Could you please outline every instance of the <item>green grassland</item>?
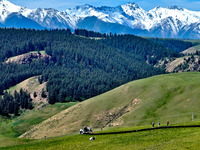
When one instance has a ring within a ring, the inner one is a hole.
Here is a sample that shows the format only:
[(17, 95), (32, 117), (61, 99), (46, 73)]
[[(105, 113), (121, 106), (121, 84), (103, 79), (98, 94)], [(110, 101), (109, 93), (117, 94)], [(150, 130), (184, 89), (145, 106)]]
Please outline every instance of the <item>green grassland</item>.
[(33, 110), (25, 112), (24, 114), (16, 118), (13, 118), (9, 119), (1, 117), (0, 120), (0, 147), (7, 145), (12, 145), (29, 142), (31, 140), (23, 139), (22, 140), (17, 138), (18, 136), (31, 129), (33, 126), (38, 124), (45, 120), (62, 111), (76, 104), (75, 102), (71, 102), (69, 103), (58, 103), (54, 105), (50, 105), (43, 108), (39, 110)]
[[(151, 150), (160, 149), (198, 149), (199, 147), (200, 132), (200, 128), (180, 128), (172, 129), (163, 129), (146, 131), (130, 133), (119, 134), (103, 135), (96, 135), (96, 141), (89, 141), (90, 135), (75, 135), (44, 139), (36, 140), (18, 139), (20, 145), (0, 147), (3, 150), (19, 150), (17, 149), (24, 150), (39, 150), (43, 149), (48, 150), (53, 150), (55, 149), (60, 150), (64, 149), (69, 150), (84, 150), (82, 149), (92, 150), (96, 149), (97, 150), (102, 149), (100, 150), (115, 149), (119, 150), (140, 149), (153, 149)], [(115, 131), (121, 131), (124, 129), (111, 129), (110, 132)], [(138, 129), (131, 127), (124, 130)], [(195, 122), (192, 124), (199, 124), (200, 122)], [(147, 126), (143, 127), (142, 126), (139, 128), (144, 128)]]
[(40, 123), (45, 120), (62, 111), (76, 104), (76, 102), (71, 102), (67, 103), (57, 103), (54, 105), (50, 105), (45, 107), (40, 110), (32, 110), (29, 112), (23, 113), (22, 115), (15, 119), (13, 124), (14, 126), (14, 130), (21, 134), (29, 130), (35, 125)]
[[(19, 117), (10, 120), (1, 118), (0, 129), (0, 149), (32, 149), (36, 150), (43, 149), (51, 150), (56, 149), (139, 149), (197, 149), (199, 146), (200, 132), (200, 128), (184, 128), (170, 129), (172, 128), (122, 134), (104, 135), (97, 135), (95, 141), (89, 141), (90, 135), (78, 135), (79, 129), (85, 126), (92, 126), (95, 132), (109, 132), (123, 131), (147, 128), (151, 127), (151, 122), (155, 121), (156, 127), (159, 120), (161, 122), (161, 126), (165, 126), (168, 119), (171, 125), (181, 125), (200, 124), (200, 92), (200, 73), (189, 72), (187, 73), (181, 73), (161, 75), (135, 81), (128, 83), (108, 92), (85, 101), (77, 104), (76, 103), (60, 104), (49, 106), (37, 111), (35, 110), (30, 111)], [(24, 132), (27, 132), (20, 137), (22, 138), (16, 138)], [(192, 123), (192, 111), (194, 119), (196, 121)], [(102, 131), (100, 131), (100, 127), (104, 127)]]
[(30, 131), (21, 137), (37, 139), (43, 138), (44, 136), (51, 137), (69, 134), (77, 131), (84, 126), (92, 126), (95, 130), (99, 130), (102, 127), (107, 128), (111, 126), (117, 126), (124, 127), (150, 125), (153, 120), (156, 124), (159, 120), (164, 125), (168, 119), (173, 124), (188, 122), (191, 122), (192, 118), (192, 113), (193, 111), (195, 120), (200, 120), (200, 85), (200, 73), (195, 73), (191, 72), (189, 73), (182, 73), (161, 75), (148, 78), (131, 82), (121, 86), (113, 90), (85, 101), (69, 108), (36, 126)]

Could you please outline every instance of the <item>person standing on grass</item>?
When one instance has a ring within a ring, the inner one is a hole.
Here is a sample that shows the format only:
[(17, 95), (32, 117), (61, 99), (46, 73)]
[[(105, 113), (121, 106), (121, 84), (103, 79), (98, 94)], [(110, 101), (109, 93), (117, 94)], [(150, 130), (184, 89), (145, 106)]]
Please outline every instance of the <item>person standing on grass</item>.
[(83, 129), (80, 129), (80, 134), (83, 134)]
[(158, 127), (160, 127), (160, 122), (158, 122)]
[(87, 127), (85, 125), (84, 129), (84, 133), (87, 133)]
[(167, 119), (167, 128), (169, 125), (169, 121)]
[(154, 128), (154, 122), (152, 122), (152, 128)]

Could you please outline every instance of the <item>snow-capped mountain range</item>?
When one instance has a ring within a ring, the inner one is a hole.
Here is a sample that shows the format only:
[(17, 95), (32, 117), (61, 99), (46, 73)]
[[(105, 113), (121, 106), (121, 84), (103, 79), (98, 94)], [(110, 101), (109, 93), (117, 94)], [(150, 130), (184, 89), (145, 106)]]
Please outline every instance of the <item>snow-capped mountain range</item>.
[(46, 29), (44, 28), (52, 29), (56, 28), (63, 29), (69, 28), (73, 30), (77, 28), (83, 28), (89, 30), (93, 30), (99, 32), (105, 32), (126, 33), (139, 35), (144, 36), (164, 37), (183, 38), (200, 38), (200, 12), (196, 11), (192, 11), (182, 8), (175, 6), (169, 7), (167, 8), (157, 7), (151, 10), (146, 11), (134, 3), (129, 3), (115, 7), (108, 7), (104, 6), (100, 7), (96, 7), (89, 5), (76, 6), (76, 7), (71, 9), (67, 9), (64, 11), (59, 11), (55, 9), (51, 8), (47, 8), (43, 9), (39, 8), (35, 9), (29, 9), (25, 7), (18, 6), (6, 0), (0, 0), (0, 27), (8, 27), (27, 28)]

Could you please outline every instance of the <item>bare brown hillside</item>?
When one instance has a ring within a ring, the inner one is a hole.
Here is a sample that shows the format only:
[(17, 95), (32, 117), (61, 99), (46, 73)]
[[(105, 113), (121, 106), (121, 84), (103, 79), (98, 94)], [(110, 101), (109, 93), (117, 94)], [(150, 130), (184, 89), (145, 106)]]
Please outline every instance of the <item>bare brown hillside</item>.
[(191, 55), (193, 56), (188, 56), (177, 58), (174, 60), (166, 64), (166, 71), (169, 72), (191, 72), (189, 71), (195, 72), (195, 71), (199, 72), (200, 70), (200, 57), (197, 55)]
[(195, 52), (200, 50), (195, 47), (190, 47), (192, 48), (189, 48), (185, 50), (182, 52), (181, 53), (185, 55), (192, 54), (197, 53)]
[(35, 60), (43, 59), (47, 61), (49, 61), (51, 58), (52, 57), (44, 53), (43, 54), (35, 52), (33, 52), (31, 53), (24, 54), (17, 56), (13, 57), (8, 59), (5, 63), (11, 63), (24, 64), (28, 64)]

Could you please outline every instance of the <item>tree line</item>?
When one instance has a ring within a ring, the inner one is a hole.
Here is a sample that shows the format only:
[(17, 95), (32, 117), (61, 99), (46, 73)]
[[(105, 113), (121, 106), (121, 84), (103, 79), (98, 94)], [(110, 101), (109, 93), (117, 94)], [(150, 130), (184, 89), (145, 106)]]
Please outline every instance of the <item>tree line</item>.
[(174, 50), (178, 52), (181, 52), (193, 46), (194, 45), (190, 42), (187, 42), (182, 40), (176, 39), (172, 39), (156, 38), (149, 38), (151, 41), (164, 46), (165, 47), (169, 49)]
[(32, 100), (29, 93), (28, 95), (27, 92), (21, 89), (20, 90), (19, 92), (15, 91), (13, 95), (7, 92), (7, 91), (5, 92), (3, 97), (0, 97), (0, 115), (7, 116), (9, 117), (12, 113), (15, 116), (19, 116), (20, 114), (20, 110), (27, 109), (31, 110), (32, 108), (33, 110)]

